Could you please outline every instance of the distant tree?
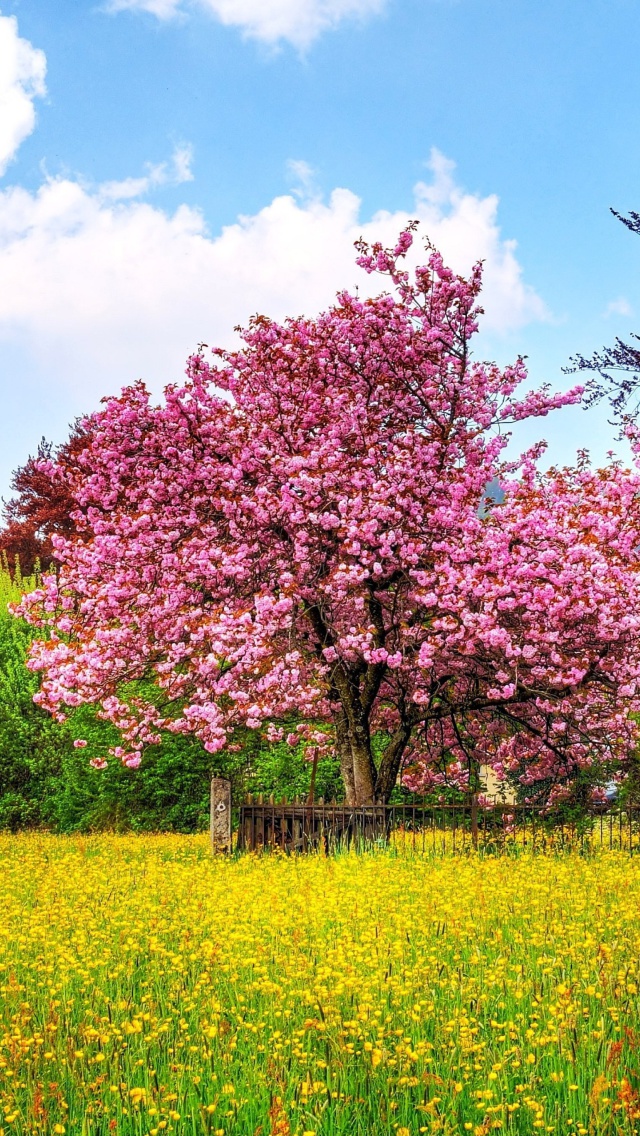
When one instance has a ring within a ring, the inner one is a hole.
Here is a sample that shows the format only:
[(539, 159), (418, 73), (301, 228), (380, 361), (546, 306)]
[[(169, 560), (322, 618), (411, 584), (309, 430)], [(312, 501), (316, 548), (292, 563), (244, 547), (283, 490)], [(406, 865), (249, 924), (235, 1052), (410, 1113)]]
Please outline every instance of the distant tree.
[[(521, 359), (507, 369), (472, 359), (471, 342), (479, 319), (480, 268), (467, 280), (452, 273), (433, 249), (412, 277), (401, 265), (413, 237), (407, 230), (393, 250), (360, 245), (360, 265), (390, 280), (394, 291), (368, 300), (341, 293), (335, 307), (314, 319), (253, 320), (238, 351), (191, 357), (186, 384), (167, 388), (163, 404), (154, 405), (142, 383), (126, 390), (95, 415), (75, 483), (79, 536), (53, 539), (62, 569), (25, 600), (20, 611), (48, 634), (33, 644), (30, 666), (44, 675), (38, 702), (58, 716), (83, 703), (95, 704), (123, 733), (114, 755), (136, 769), (164, 731), (194, 735), (222, 761), (251, 729), (336, 752), (349, 804), (388, 800), (400, 772), (422, 788), (445, 782), (470, 785), (480, 762), (554, 788), (594, 761), (623, 766), (638, 739), (640, 707), (640, 476), (615, 465), (595, 472), (583, 458), (576, 469), (538, 473), (536, 447), (519, 462), (504, 463), (508, 424), (580, 400), (581, 388), (562, 394), (543, 389), (516, 394), (526, 375)], [(504, 490), (503, 503), (487, 503), (487, 486), (496, 479)]]
[(31, 575), (38, 561), (42, 569), (47, 569), (56, 560), (52, 540), (53, 536), (71, 537), (77, 530), (72, 513), (77, 506), (70, 489), (78, 460), (90, 437), (88, 420), (79, 420), (74, 423), (69, 439), (57, 448), (42, 438), (36, 456), (30, 456), (24, 465), (15, 471), (11, 484), (14, 495), (4, 506), (4, 527), (0, 532), (0, 548), (12, 569), (17, 557), (23, 574)]
[[(578, 354), (571, 359), (571, 366), (565, 369), (565, 373), (588, 372), (592, 375), (586, 386), (584, 404), (587, 408), (607, 398), (610, 403), (616, 419), (621, 425), (636, 419), (640, 405), (640, 336), (632, 333), (631, 338), (634, 342), (626, 342), (617, 337), (612, 346), (608, 346), (588, 357)], [(612, 214), (633, 233), (640, 235), (640, 214), (632, 212), (626, 217), (612, 209)]]

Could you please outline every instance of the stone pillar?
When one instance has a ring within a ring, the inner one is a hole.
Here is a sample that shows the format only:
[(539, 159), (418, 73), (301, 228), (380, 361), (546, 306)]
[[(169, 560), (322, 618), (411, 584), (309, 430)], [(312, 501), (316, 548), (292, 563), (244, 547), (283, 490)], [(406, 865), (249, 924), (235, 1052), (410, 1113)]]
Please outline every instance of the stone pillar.
[(211, 781), (210, 832), (212, 854), (231, 851), (231, 783), (227, 779), (214, 777)]

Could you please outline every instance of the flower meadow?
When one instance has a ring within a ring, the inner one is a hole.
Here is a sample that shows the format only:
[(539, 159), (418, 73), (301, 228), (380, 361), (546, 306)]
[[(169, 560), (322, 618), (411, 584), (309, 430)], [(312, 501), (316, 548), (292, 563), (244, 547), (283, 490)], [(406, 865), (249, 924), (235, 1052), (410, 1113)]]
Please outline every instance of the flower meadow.
[(638, 992), (640, 859), (622, 852), (504, 857), (396, 856), (384, 851), (361, 855), (211, 859), (205, 837), (147, 836), (58, 837), (30, 835), (0, 839), (1, 1130), (7, 1133), (211, 1133), (215, 1136), (308, 1136), (488, 1132), (629, 1133), (640, 1130), (640, 1033)]

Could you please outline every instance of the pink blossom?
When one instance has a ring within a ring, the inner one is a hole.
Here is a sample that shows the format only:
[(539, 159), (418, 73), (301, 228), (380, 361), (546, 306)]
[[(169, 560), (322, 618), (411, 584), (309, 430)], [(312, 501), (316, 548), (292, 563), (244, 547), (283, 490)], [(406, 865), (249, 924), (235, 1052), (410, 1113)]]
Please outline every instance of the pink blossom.
[[(116, 758), (135, 767), (145, 746), (158, 744), (164, 730), (197, 736), (210, 754), (235, 745), (246, 726), (339, 756), (350, 802), (387, 798), (401, 769), (411, 787), (467, 787), (479, 763), (490, 764), (535, 792), (556, 793), (582, 769), (598, 764), (621, 776), (640, 740), (640, 476), (636, 468), (592, 469), (583, 454), (574, 468), (539, 472), (543, 443), (507, 461), (508, 424), (577, 403), (582, 391), (521, 390), (527, 374), (521, 358), (505, 368), (475, 360), (470, 343), (478, 327), (481, 269), (456, 277), (433, 248), (412, 277), (403, 265), (412, 229), (392, 249), (358, 244), (359, 263), (385, 277), (382, 294), (371, 301), (341, 292), (333, 308), (314, 319), (295, 318), (282, 325), (258, 316), (248, 325), (241, 349), (191, 357), (184, 383), (168, 387), (159, 406), (140, 382), (107, 401), (91, 421), (91, 441), (83, 450), (73, 486), (77, 538), (55, 540), (61, 570), (22, 602), (17, 611), (47, 632), (33, 642), (28, 666), (43, 675), (37, 703), (58, 717), (82, 703), (92, 704), (122, 732)], [(153, 677), (160, 699), (126, 693), (141, 676)], [(377, 768), (370, 740), (376, 732), (390, 741)], [(502, 504), (487, 503), (487, 485), (496, 480), (504, 490)], [(304, 731), (291, 731), (290, 720), (301, 718)]]

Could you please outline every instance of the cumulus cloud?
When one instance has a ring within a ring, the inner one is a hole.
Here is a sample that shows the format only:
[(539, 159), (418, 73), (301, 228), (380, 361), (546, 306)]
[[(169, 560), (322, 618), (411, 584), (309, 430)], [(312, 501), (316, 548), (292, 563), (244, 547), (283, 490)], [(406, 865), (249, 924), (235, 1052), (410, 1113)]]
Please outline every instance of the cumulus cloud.
[(0, 15), (0, 176), (4, 173), (24, 139), (32, 132), (35, 124), (34, 98), (45, 96), (46, 59), (44, 53), (19, 36), (17, 22), (14, 16), (4, 16)]
[[(485, 328), (498, 335), (547, 316), (543, 302), (523, 279), (514, 241), (503, 239), (497, 220), (498, 198), (465, 192), (456, 180), (454, 163), (433, 150), (429, 176), (415, 187), (412, 212), (381, 211), (364, 218), (359, 197), (349, 188), (337, 188), (325, 199), (314, 171), (302, 158), (290, 160), (287, 170), (291, 192), (274, 198), (255, 214), (241, 217), (218, 232), (210, 232), (202, 212), (185, 204), (170, 213), (150, 196), (193, 179), (191, 147), (180, 144), (166, 163), (148, 164), (141, 175), (93, 186), (67, 177), (47, 178), (36, 192), (14, 185), (0, 191), (0, 348), (5, 376), (13, 375), (3, 393), (10, 410), (3, 420), (0, 463), (13, 465), (22, 456), (17, 412), (29, 402), (29, 428), (36, 436), (56, 421), (55, 434), (73, 414), (91, 409), (101, 397), (142, 376), (154, 391), (179, 378), (186, 358), (201, 340), (227, 346), (237, 340), (233, 328), (258, 311), (280, 320), (294, 314), (314, 314), (331, 303), (338, 289), (358, 287), (366, 295), (382, 285), (356, 268), (353, 244), (358, 237), (391, 245), (411, 215), (421, 221), (423, 229), (457, 271), (467, 271), (476, 259), (485, 260)], [(45, 93), (46, 57), (19, 37), (15, 19), (0, 17), (0, 161), (6, 166), (34, 125), (33, 99)], [(324, 11), (338, 12), (337, 0), (327, 1)], [(161, 10), (165, 0), (148, 0)]]
[[(303, 184), (301, 192), (276, 197), (255, 215), (244, 216), (212, 235), (200, 211), (184, 205), (171, 214), (140, 196), (180, 169), (181, 158), (142, 178), (90, 188), (65, 178), (48, 179), (36, 193), (14, 186), (0, 193), (0, 339), (14, 355), (17, 350), (52, 382), (86, 403), (141, 376), (156, 390), (180, 376), (187, 355), (203, 339), (211, 345), (233, 343), (233, 327), (259, 311), (278, 319), (301, 313), (312, 314), (330, 304), (338, 288), (357, 286), (365, 294), (381, 284), (356, 268), (353, 243), (359, 236), (392, 244), (410, 214), (385, 210), (363, 219), (360, 200), (349, 188), (335, 188), (327, 200), (303, 192), (312, 179), (305, 164), (293, 165)], [(542, 300), (524, 281), (514, 242), (503, 238), (497, 222), (498, 199), (464, 192), (455, 180), (453, 163), (434, 150), (430, 179), (417, 185), (412, 213), (455, 270), (467, 271), (476, 259), (485, 259), (484, 328), (503, 334), (547, 315)]]
[(112, 12), (127, 10), (145, 11), (162, 20), (174, 18), (190, 8), (198, 8), (207, 12), (224, 25), (237, 27), (246, 35), (272, 45), (284, 39), (299, 48), (305, 48), (320, 34), (335, 27), (344, 20), (363, 20), (380, 13), (386, 5), (386, 0), (108, 0), (107, 9)]

